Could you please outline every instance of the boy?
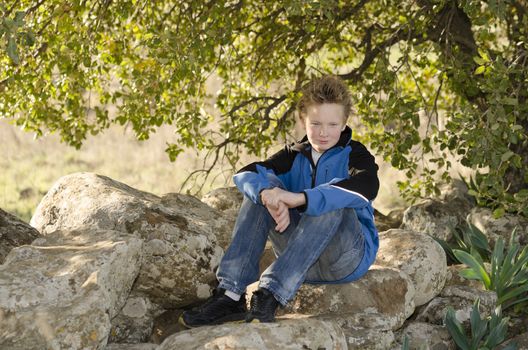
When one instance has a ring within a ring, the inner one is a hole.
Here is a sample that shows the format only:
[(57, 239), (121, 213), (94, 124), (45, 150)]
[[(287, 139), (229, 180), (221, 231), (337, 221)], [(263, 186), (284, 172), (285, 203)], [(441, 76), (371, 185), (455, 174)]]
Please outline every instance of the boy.
[[(219, 286), (208, 300), (199, 309), (183, 312), (180, 322), (188, 327), (216, 324), (232, 321), (261, 322), (274, 322), (276, 308), (291, 300), (302, 283), (343, 283), (355, 280), (364, 275), (374, 260), (378, 247), (378, 234), (374, 224), (371, 202), (377, 195), (379, 184), (377, 173), (378, 168), (373, 157), (361, 143), (351, 140), (352, 131), (346, 124), (351, 108), (351, 99), (347, 86), (337, 77), (325, 76), (309, 83), (304, 89), (297, 107), (306, 135), (299, 143), (287, 147), (263, 162), (252, 163), (239, 171), (234, 177), (235, 184), (245, 196), (235, 226), (231, 243), (222, 259), (217, 272)], [(259, 276), (259, 261), (269, 237), (278, 258)], [(245, 291), (247, 286), (259, 279), (259, 289), (252, 295), (249, 312), (246, 308)]]

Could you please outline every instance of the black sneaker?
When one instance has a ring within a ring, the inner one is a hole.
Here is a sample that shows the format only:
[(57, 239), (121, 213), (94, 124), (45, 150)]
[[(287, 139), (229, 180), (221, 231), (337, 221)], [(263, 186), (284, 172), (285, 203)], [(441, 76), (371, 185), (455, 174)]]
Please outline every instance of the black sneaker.
[(246, 322), (275, 322), (275, 313), (279, 303), (275, 298), (271, 292), (264, 288), (260, 288), (254, 292), (252, 296), (250, 305), (250, 309), (246, 317)]
[(202, 305), (195, 309), (183, 312), (179, 319), (180, 324), (188, 328), (210, 325), (216, 325), (228, 322), (244, 321), (247, 311), (245, 294), (242, 295), (239, 301), (235, 301), (227, 296), (224, 295), (225, 290), (219, 288), (213, 291), (213, 295)]

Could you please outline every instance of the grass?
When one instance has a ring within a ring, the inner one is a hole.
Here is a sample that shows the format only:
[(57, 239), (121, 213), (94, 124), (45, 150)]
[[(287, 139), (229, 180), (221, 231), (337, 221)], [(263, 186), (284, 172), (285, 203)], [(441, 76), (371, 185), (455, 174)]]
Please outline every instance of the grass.
[[(148, 140), (141, 142), (136, 140), (132, 132), (121, 127), (112, 127), (104, 133), (87, 139), (80, 151), (61, 143), (57, 135), (51, 135), (35, 140), (32, 134), (24, 132), (4, 120), (0, 120), (0, 149), (3, 156), (0, 160), (0, 207), (28, 222), (41, 199), (56, 180), (65, 175), (82, 171), (92, 172), (107, 176), (136, 188), (159, 195), (171, 192), (179, 192), (183, 181), (192, 170), (201, 168), (201, 155), (191, 150), (181, 155), (176, 162), (171, 163), (164, 151), (166, 142), (175, 142), (175, 137), (170, 126), (164, 126)], [(382, 186), (378, 197), (375, 202), (375, 207), (383, 213), (403, 204), (397, 192), (396, 180), (404, 178), (389, 166), (378, 161), (381, 166), (380, 174)], [(232, 185), (230, 173), (221, 174), (219, 169), (215, 174), (215, 180), (204, 187), (202, 192), (206, 193), (214, 188)], [(253, 161), (253, 158), (246, 158), (243, 163)]]

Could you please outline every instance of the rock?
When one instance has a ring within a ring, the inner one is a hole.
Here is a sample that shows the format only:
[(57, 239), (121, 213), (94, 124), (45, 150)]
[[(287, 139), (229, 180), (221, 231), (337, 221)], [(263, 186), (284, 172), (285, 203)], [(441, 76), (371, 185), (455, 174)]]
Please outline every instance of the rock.
[(402, 222), (402, 217), (398, 217), (398, 211), (391, 211), (390, 215), (385, 215), (375, 209), (374, 212), (376, 227), (380, 232), (388, 230), (394, 228), (399, 228)]
[(463, 264), (457, 264), (455, 265), (451, 265), (447, 267), (447, 271), (445, 287), (454, 286), (464, 286), (469, 287), (480, 290), (484, 290), (484, 286), (480, 281), (474, 280), (469, 280), (464, 278), (460, 275), (460, 271), (469, 268)]
[(492, 248), (499, 237), (503, 237), (507, 246), (514, 228), (517, 227), (516, 234), (518, 243), (522, 245), (528, 244), (528, 220), (522, 217), (509, 214), (504, 214), (500, 219), (494, 219), (492, 210), (486, 208), (474, 207), (471, 211), (467, 219), (487, 236)]
[(162, 197), (137, 190), (107, 177), (88, 173), (77, 173), (63, 177), (56, 182), (38, 206), (30, 223), (45, 235), (57, 229), (68, 230), (80, 227), (104, 229), (112, 229), (132, 234), (145, 240), (143, 262), (138, 278), (134, 285), (135, 291), (165, 308), (185, 306), (210, 296), (211, 286), (216, 280), (212, 272), (219, 262), (223, 252), (218, 243), (217, 236), (230, 235), (231, 229), (229, 221), (219, 212), (211, 208), (194, 197), (180, 194), (168, 194)]
[(225, 235), (218, 235), (217, 237), (220, 245), (225, 251), (231, 241), (232, 233), (243, 199), (243, 194), (235, 187), (228, 187), (216, 189), (204, 195), (201, 200), (211, 207), (223, 213), (230, 224), (230, 231)]
[(382, 330), (393, 330), (399, 328), (414, 311), (414, 288), (412, 283), (406, 275), (392, 268), (372, 266), (365, 276), (354, 282), (343, 284), (329, 284), (315, 285), (303, 284), (295, 297), (285, 308), (282, 312), (319, 316), (338, 317), (350, 327), (357, 327), (375, 328)]
[(409, 343), (409, 350), (456, 350), (456, 346), (449, 333), (446, 327), (422, 322), (413, 322), (408, 323), (399, 333), (400, 341), (402, 345), (406, 336)]
[(117, 316), (111, 320), (111, 331), (108, 341), (111, 343), (140, 343), (148, 341), (153, 329), (154, 319), (159, 315), (165, 311), (157, 305), (153, 303), (147, 298), (137, 295), (130, 295), (126, 303)]
[(474, 207), (476, 204), (475, 198), (468, 194), (468, 188), (464, 181), (457, 179), (453, 179), (451, 183), (441, 186), (440, 191), (441, 194), (439, 198), (445, 202), (450, 202), (460, 200), (465, 201), (469, 207)]
[(227, 324), (211, 327), (202, 327), (189, 330), (170, 336), (160, 345), (159, 350), (202, 349), (317, 349), (348, 349), (344, 332), (334, 323), (310, 318), (285, 320), (275, 323), (235, 324)]
[(494, 309), (496, 304), (496, 294), (491, 291), (480, 290), (462, 286), (451, 286), (445, 288), (440, 295), (432, 300), (427, 304), (416, 310), (416, 321), (439, 325), (442, 325), (447, 311), (448, 307), (453, 307), (458, 321), (463, 323), (469, 321), (470, 314), (474, 301), (478, 298), (480, 299), (481, 313), (481, 317), (488, 317)]
[(390, 348), (390, 346), (394, 341), (394, 333), (389, 330), (374, 328), (365, 328), (356, 326), (349, 328), (342, 326), (344, 332), (347, 340), (348, 349), (367, 350), (385, 350)]
[(409, 276), (414, 285), (415, 291), (415, 306), (422, 305), (427, 302), (440, 293), (444, 286), (446, 278), (447, 270), (446, 256), (442, 247), (433, 239), (429, 236), (421, 233), (405, 230), (394, 229), (380, 233), (380, 245), (377, 257), (376, 264), (395, 268), (403, 271)]
[(201, 198), (202, 202), (203, 202), (217, 210), (221, 211), (228, 216), (236, 218), (243, 200), (243, 194), (235, 187), (225, 187), (216, 189), (206, 194)]
[(159, 349), (157, 344), (147, 343), (138, 343), (140, 344), (132, 343), (126, 343), (128, 344), (122, 343), (124, 344), (110, 344), (104, 349), (107, 350), (155, 350)]
[(259, 269), (261, 275), (274, 261), (275, 261), (276, 257), (270, 241), (268, 240), (264, 249), (263, 254), (259, 262)]
[(448, 241), (452, 238), (452, 232), (457, 226), (465, 224), (465, 219), (471, 208), (469, 204), (464, 200), (458, 199), (448, 202), (448, 203), (436, 200), (427, 200), (419, 204), (411, 206), (405, 211), (401, 228), (417, 232), (422, 232), (441, 239)]
[(168, 337), (175, 333), (187, 330), (188, 329), (179, 323), (179, 319), (184, 310), (182, 309), (172, 309), (166, 311), (154, 319), (154, 326), (149, 341), (153, 343), (160, 344)]
[(4, 262), (5, 258), (10, 251), (14, 248), (22, 245), (31, 244), (32, 241), (40, 236), (39, 232), (31, 226), (12, 215), (0, 209), (0, 265)]
[(520, 334), (513, 337), (513, 338), (509, 339), (496, 348), (498, 350), (504, 350), (510, 345), (516, 344), (515, 350), (516, 349), (520, 350), (524, 350), (528, 349), (528, 332), (522, 334)]
[(141, 262), (141, 254), (142, 240), (116, 231), (87, 229), (67, 232), (57, 232), (37, 240), (30, 246), (24, 246), (13, 249), (0, 269), (0, 348), (17, 349), (100, 349), (105, 347), (110, 330), (110, 320), (116, 316), (125, 302), (134, 280), (138, 274)]
[[(202, 201), (213, 208), (222, 212), (226, 215), (226, 218), (232, 222), (231, 231), (234, 226), (243, 200), (243, 194), (235, 187), (226, 187), (213, 190), (202, 197)], [(269, 240), (267, 243), (259, 264), (259, 270), (261, 274), (275, 259), (275, 255)], [(226, 250), (231, 241), (231, 234), (223, 236), (218, 235), (218, 240), (221, 247)]]

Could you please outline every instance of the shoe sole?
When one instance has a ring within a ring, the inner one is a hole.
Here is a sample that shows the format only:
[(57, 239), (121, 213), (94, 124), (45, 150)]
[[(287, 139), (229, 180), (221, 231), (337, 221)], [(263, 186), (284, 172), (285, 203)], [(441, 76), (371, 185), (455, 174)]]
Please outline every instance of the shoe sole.
[(262, 320), (258, 318), (254, 318), (250, 320), (246, 320), (246, 323), (273, 323), (275, 322), (275, 318), (268, 320)]
[(245, 313), (243, 314), (238, 314), (225, 316), (225, 317), (218, 320), (217, 321), (206, 324), (191, 325), (186, 323), (183, 318), (183, 314), (179, 316), (178, 322), (179, 324), (188, 329), (197, 328), (197, 327), (213, 325), (218, 325), (228, 323), (232, 323), (236, 324), (245, 323), (245, 318), (246, 314)]

